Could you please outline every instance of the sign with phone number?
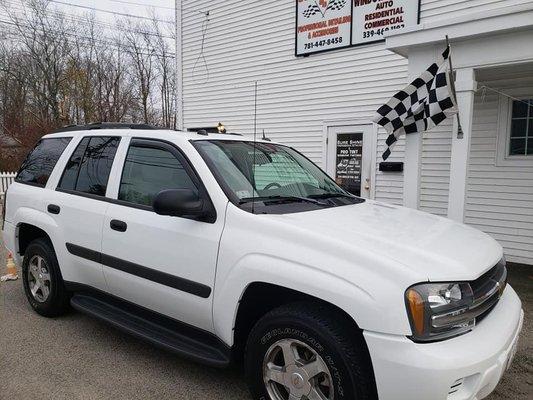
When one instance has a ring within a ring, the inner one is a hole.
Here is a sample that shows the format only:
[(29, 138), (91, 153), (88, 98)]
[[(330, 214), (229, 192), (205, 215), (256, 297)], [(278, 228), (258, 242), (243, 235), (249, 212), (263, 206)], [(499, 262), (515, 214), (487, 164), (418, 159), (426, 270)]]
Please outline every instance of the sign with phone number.
[(384, 40), (385, 35), (392, 31), (399, 32), (405, 28), (417, 24), (419, 15), (419, 0), (296, 0), (296, 56), (308, 55), (313, 53), (360, 45), (377, 41)]

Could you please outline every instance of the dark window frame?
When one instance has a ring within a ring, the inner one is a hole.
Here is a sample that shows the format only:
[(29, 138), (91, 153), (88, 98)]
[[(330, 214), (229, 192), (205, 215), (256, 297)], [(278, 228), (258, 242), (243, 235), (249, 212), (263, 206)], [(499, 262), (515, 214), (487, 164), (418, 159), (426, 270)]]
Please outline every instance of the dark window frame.
[(85, 139), (88, 138), (89, 140), (81, 157), (81, 160), (78, 166), (76, 181), (73, 188), (76, 188), (80, 173), (82, 165), (86, 155), (87, 148), (91, 143), (92, 138), (114, 138), (118, 139), (117, 149), (113, 158), (110, 170), (110, 174), (108, 175), (106, 187), (106, 193), (109, 182), (110, 177), (111, 179), (111, 172), (116, 159), (116, 155), (123, 137), (118, 135), (87, 135), (81, 137), (73, 151), (70, 154), (67, 163), (64, 167), (60, 178), (58, 182), (56, 187), (56, 191), (72, 194), (79, 195), (83, 197), (99, 199), (107, 199), (106, 194), (100, 195), (85, 192), (74, 189), (65, 189), (60, 187), (67, 168), (68, 162)]
[[(214, 224), (217, 219), (217, 213), (208, 191), (207, 190), (195, 168), (185, 153), (175, 144), (166, 140), (154, 138), (136, 137), (132, 137), (128, 146), (131, 146), (132, 141), (138, 141), (151, 142), (160, 145), (164, 145), (174, 154), (179, 154), (184, 160), (183, 164), (192, 180), (198, 188), (200, 197), (206, 201), (210, 210), (210, 214), (205, 220), (199, 221)], [(105, 196), (99, 196), (87, 193), (60, 188), (59, 183), (55, 190), (59, 192), (91, 199), (131, 208), (138, 209), (155, 213), (152, 207), (150, 207), (112, 198)], [(126, 156), (122, 167), (123, 171), (126, 160)], [(77, 144), (81, 143), (81, 139)], [(122, 178), (122, 170), (121, 172), (121, 180)], [(72, 156), (73, 152), (69, 155)]]
[[(128, 149), (134, 142), (138, 144), (141, 143), (146, 147), (153, 147), (168, 150), (180, 161), (191, 179), (198, 189), (199, 196), (207, 202), (207, 206), (210, 210), (210, 215), (204, 220), (199, 221), (214, 224), (217, 219), (217, 213), (208, 191), (193, 164), (184, 152), (174, 143), (163, 139), (140, 137), (132, 137), (128, 145)], [(126, 207), (148, 211), (154, 213), (153, 207), (138, 204), (118, 199), (118, 192), (117, 198), (101, 197), (96, 198), (99, 200)], [(120, 176), (120, 180), (117, 184), (119, 189), (126, 161), (127, 154), (123, 161)]]
[[(17, 172), (14, 182), (21, 184), (32, 186), (36, 187), (45, 188), (48, 183), (50, 177), (53, 173), (57, 166), (57, 164), (65, 152), (67, 148), (71, 143), (73, 138), (72, 136), (62, 136), (60, 137), (54, 137), (42, 138), (37, 141), (30, 152), (26, 156), (20, 167)], [(46, 183), (42, 184), (34, 182), (27, 182), (20, 179), (19, 180), (19, 176), (25, 166), (26, 163), (35, 149), (36, 149), (38, 145), (44, 141), (49, 140), (60, 140), (63, 139), (68, 139), (67, 143), (57, 158), (53, 167), (50, 171), (50, 173), (47, 178)]]
[[(533, 122), (533, 98), (519, 100), (521, 102), (528, 102), (526, 110), (526, 115), (523, 117), (516, 117), (513, 115), (514, 111), (514, 107), (518, 100), (511, 99), (510, 110), (509, 126), (508, 139), (508, 143), (507, 156), (512, 158), (517, 157), (528, 157), (533, 156), (533, 152), (528, 152), (528, 147), (529, 141), (533, 141), (533, 132), (529, 131), (530, 122)], [(522, 136), (513, 136), (513, 121), (520, 120), (525, 121), (525, 134)], [(524, 153), (512, 153), (512, 146), (511, 144), (513, 140), (525, 140), (524, 149)]]

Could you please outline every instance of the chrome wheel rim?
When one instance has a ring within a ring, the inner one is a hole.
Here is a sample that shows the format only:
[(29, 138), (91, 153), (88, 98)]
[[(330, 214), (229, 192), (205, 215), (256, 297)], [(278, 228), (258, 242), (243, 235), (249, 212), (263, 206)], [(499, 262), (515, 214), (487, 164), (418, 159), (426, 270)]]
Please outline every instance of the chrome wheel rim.
[(29, 261), (27, 274), (28, 280), (28, 285), (33, 298), (38, 302), (41, 303), (45, 302), (48, 298), (50, 294), (51, 284), (50, 275), (47, 264), (41, 256), (35, 255)]
[(292, 339), (282, 339), (271, 346), (266, 353), (263, 364), (263, 378), (267, 392), (272, 400), (334, 400), (333, 382), (330, 371), (321, 356), (308, 345), (300, 341)]

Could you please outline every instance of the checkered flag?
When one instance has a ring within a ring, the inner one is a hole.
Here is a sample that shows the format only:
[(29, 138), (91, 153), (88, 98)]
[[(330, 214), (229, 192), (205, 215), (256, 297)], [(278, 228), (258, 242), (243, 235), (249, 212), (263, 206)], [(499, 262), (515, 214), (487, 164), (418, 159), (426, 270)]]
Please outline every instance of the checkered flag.
[(373, 121), (384, 127), (389, 135), (386, 141), (388, 148), (382, 155), (384, 161), (390, 156), (393, 147), (402, 134), (424, 132), (440, 124), (444, 119), (457, 113), (456, 101), (453, 92), (449, 65), (450, 48), (448, 47), (437, 62), (433, 64), (408, 86), (394, 95), (387, 103), (378, 109)]
[(315, 4), (312, 4), (308, 6), (308, 7), (304, 12), (303, 10), (303, 15), (305, 18), (309, 18), (312, 16), (316, 15), (317, 13), (321, 13), (321, 10), (319, 6)]
[(326, 8), (326, 11), (331, 10), (341, 10), (346, 4), (347, 0), (331, 0), (328, 4)]

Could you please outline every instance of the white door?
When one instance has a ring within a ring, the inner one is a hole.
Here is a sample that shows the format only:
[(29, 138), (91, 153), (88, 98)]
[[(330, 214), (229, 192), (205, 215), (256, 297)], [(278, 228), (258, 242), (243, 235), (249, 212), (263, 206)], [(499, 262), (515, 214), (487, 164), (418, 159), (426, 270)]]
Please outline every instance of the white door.
[(202, 183), (179, 150), (168, 143), (155, 140), (132, 139), (124, 161), (118, 189), (118, 199), (108, 207), (103, 225), (102, 262), (105, 277), (110, 293), (118, 297), (205, 330), (212, 331), (212, 298), (219, 241), (222, 233), (224, 217), (220, 212), (215, 221), (203, 221), (155, 214), (151, 205), (156, 194), (165, 189), (186, 189), (197, 190), (203, 199), (206, 195)]
[(353, 194), (365, 198), (373, 198), (373, 181), (372, 183), (375, 142), (375, 132), (372, 125), (348, 125), (344, 126), (329, 126), (327, 129), (327, 140), (326, 171), (341, 187)]
[(80, 141), (66, 165), (56, 190), (47, 203), (47, 210), (61, 228), (65, 243), (58, 252), (63, 253), (59, 258), (66, 261), (61, 265), (64, 280), (84, 284), (100, 290), (106, 290), (106, 285), (98, 254), (101, 250), (102, 230), (105, 214), (109, 204), (105, 200), (105, 196), (112, 164), (120, 141), (120, 137), (104, 136), (87, 136)]

